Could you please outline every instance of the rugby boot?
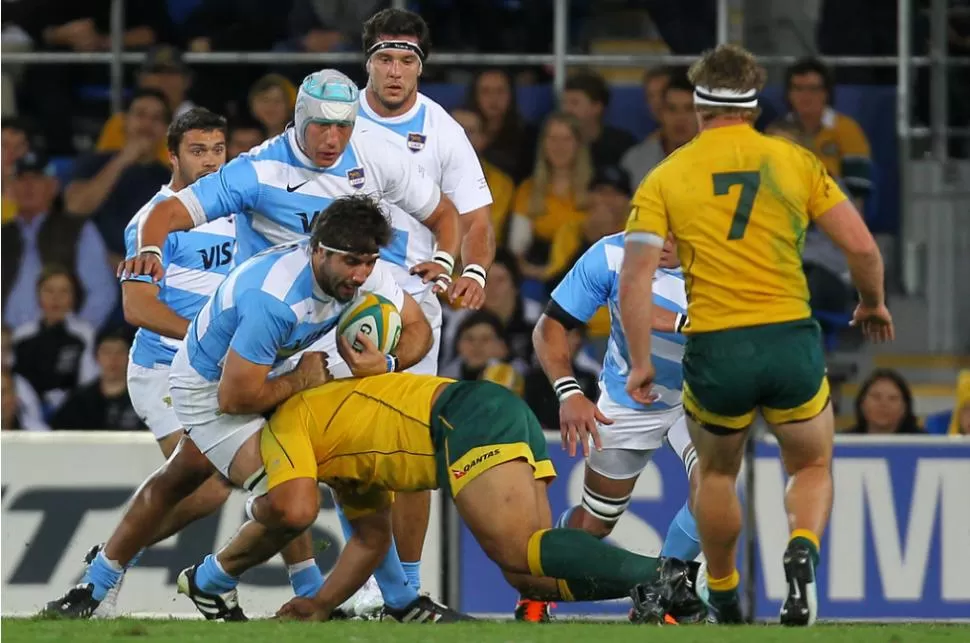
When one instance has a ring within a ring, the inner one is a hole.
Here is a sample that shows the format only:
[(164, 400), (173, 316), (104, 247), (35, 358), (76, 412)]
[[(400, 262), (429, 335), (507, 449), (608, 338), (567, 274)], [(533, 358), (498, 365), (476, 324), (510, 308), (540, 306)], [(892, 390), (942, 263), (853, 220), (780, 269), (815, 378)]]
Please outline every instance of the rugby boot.
[(739, 599), (736, 594), (732, 602), (715, 605), (711, 603), (710, 592), (707, 582), (707, 568), (706, 563), (701, 563), (695, 575), (694, 592), (707, 609), (707, 622), (717, 624), (741, 624), (745, 622)]
[(101, 602), (93, 598), (94, 585), (90, 583), (76, 585), (72, 588), (62, 597), (47, 604), (39, 615), (44, 618), (85, 619), (91, 618)]
[(554, 607), (554, 603), (527, 599), (521, 599), (517, 602), (514, 615), (516, 621), (539, 623), (546, 623), (551, 621), (551, 608)]
[[(93, 618), (112, 618), (116, 615), (117, 601), (124, 580), (127, 569), (122, 571), (116, 583), (110, 588), (98, 607), (93, 614)], [(84, 561), (87, 566), (90, 566), (104, 546), (104, 542), (92, 547), (85, 556)]]
[(782, 625), (791, 626), (810, 626), (814, 624), (817, 618), (818, 603), (814, 564), (812, 554), (808, 547), (797, 543), (790, 543), (784, 554), (783, 563), (788, 590), (788, 594), (780, 613), (780, 621)]
[(707, 609), (696, 595), (694, 590), (699, 564), (666, 557), (660, 564), (657, 578), (652, 582), (636, 586), (630, 594), (635, 604), (629, 615), (631, 622), (664, 624), (695, 623), (703, 620), (707, 613)]
[(472, 617), (461, 613), (435, 601), (426, 595), (421, 595), (404, 608), (396, 610), (385, 605), (380, 620), (392, 620), (403, 623), (446, 623), (477, 620)]
[(228, 622), (244, 622), (249, 620), (243, 612), (238, 603), (238, 594), (236, 589), (220, 594), (212, 594), (201, 591), (195, 581), (198, 565), (193, 566), (182, 570), (177, 579), (177, 592), (187, 596), (194, 604), (200, 613), (208, 620), (220, 620)]

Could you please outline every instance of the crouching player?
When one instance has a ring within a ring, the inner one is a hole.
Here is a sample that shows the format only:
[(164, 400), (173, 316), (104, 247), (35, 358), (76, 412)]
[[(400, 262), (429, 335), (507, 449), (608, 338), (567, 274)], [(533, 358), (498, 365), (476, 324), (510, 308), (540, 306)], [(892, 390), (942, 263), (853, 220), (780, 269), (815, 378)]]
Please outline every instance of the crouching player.
[[(552, 294), (551, 300), (533, 335), (537, 356), (560, 401), (560, 427), (563, 445), (573, 457), (579, 441), (587, 458), (582, 503), (563, 512), (556, 526), (581, 528), (600, 538), (608, 536), (629, 505), (637, 479), (665, 438), (684, 463), (692, 489), (696, 483), (692, 468), (696, 460), (686, 426), (681, 397), (684, 336), (678, 333), (686, 321), (686, 296), (682, 274), (672, 240), (664, 248), (664, 262), (653, 283), (655, 307), (653, 358), (657, 368), (657, 399), (647, 406), (634, 401), (625, 390), (628, 357), (626, 338), (617, 318), (618, 274), (622, 261), (624, 234), (606, 236), (584, 253)], [(567, 330), (585, 324), (602, 305), (608, 305), (613, 322), (600, 380), (601, 395), (597, 404), (588, 399), (575, 379), (567, 339)], [(700, 553), (699, 539), (688, 499), (669, 528), (660, 555), (691, 561)], [(548, 605), (522, 600), (516, 608), (517, 620), (548, 621)], [(704, 609), (699, 601), (672, 617), (681, 621), (692, 621), (703, 617)]]
[[(319, 509), (318, 482), (327, 483), (335, 492), (355, 532), (320, 591), (314, 597), (293, 599), (279, 610), (279, 617), (324, 620), (367, 579), (390, 548), (392, 493), (448, 488), (463, 519), (488, 556), (500, 566), (509, 582), (525, 596), (540, 600), (586, 601), (624, 598), (637, 588), (664, 589), (667, 600), (656, 602), (664, 609), (688, 598), (690, 569), (682, 561), (641, 556), (605, 543), (582, 529), (553, 528), (546, 486), (555, 476), (538, 419), (518, 396), (497, 384), (481, 381), (456, 381), (435, 376), (393, 373), (364, 378), (334, 381), (294, 396), (278, 409), (258, 436), (245, 445), (247, 463), (262, 458), (264, 470), (255, 474), (257, 497), (249, 509), (254, 520), (242, 528), (244, 532), (257, 521), (266, 530), (256, 542), (241, 543), (242, 532), (215, 557), (224, 571), (235, 577), (274, 553), (273, 549), (312, 523)], [(435, 613), (424, 620), (445, 620)]]

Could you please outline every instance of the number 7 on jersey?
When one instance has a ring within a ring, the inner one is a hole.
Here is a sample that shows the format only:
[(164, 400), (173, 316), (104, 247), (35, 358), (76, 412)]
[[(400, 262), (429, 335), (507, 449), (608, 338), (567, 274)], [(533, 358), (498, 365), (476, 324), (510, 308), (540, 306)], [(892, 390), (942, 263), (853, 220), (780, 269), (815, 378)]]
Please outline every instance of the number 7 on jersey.
[(733, 171), (713, 174), (714, 196), (721, 196), (729, 194), (731, 186), (741, 185), (740, 193), (727, 240), (738, 240), (743, 238), (760, 185), (760, 173), (756, 171)]

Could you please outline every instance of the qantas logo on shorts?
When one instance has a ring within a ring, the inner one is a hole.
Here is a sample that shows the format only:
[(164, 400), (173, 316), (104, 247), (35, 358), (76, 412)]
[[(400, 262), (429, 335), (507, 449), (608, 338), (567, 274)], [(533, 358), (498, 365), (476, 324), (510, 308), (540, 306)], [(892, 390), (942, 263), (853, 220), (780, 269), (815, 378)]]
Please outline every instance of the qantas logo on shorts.
[(488, 459), (492, 458), (500, 453), (500, 449), (495, 449), (481, 455), (469, 462), (460, 469), (452, 469), (451, 472), (455, 480), (459, 480), (469, 473), (469, 471)]

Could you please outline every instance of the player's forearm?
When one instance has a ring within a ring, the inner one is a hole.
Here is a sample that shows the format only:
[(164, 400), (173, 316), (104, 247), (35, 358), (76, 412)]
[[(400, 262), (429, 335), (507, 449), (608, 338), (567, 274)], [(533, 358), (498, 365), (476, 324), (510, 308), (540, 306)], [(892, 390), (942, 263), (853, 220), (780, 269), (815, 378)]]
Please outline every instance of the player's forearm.
[(132, 287), (127, 283), (122, 286), (123, 308), (126, 322), (136, 327), (143, 328), (157, 333), (163, 336), (179, 340), (184, 340), (190, 321), (176, 314), (173, 310), (153, 296), (132, 296)]
[(262, 413), (274, 408), (287, 399), (300, 392), (306, 388), (306, 382), (300, 370), (298, 369), (286, 374), (272, 378), (266, 378), (258, 388), (248, 390), (242, 387), (226, 384), (225, 376), (220, 382), (218, 393), (219, 408), (223, 413), (234, 414), (253, 414)]
[(195, 225), (185, 205), (178, 199), (171, 197), (161, 202), (153, 208), (144, 221), (138, 237), (138, 248), (149, 246), (156, 246), (160, 248), (164, 245), (167, 236), (172, 232), (192, 229)]
[(566, 329), (561, 323), (544, 314), (540, 318), (533, 332), (533, 341), (536, 355), (544, 372), (552, 384), (564, 377), (575, 377), (572, 365), (572, 357), (570, 353)]
[(870, 252), (855, 254), (847, 254), (847, 260), (853, 282), (858, 290), (863, 303), (870, 307), (878, 306), (884, 304), (884, 266), (879, 248), (874, 246)]
[(390, 543), (390, 535), (383, 548), (376, 544), (364, 541), (355, 533), (347, 543), (326, 581), (314, 600), (320, 610), (329, 617), (330, 613), (356, 592), (375, 571), (386, 554)]
[(397, 371), (404, 371), (421, 361), (431, 348), (433, 344), (433, 335), (429, 324), (422, 313), (420, 318), (408, 321), (402, 328), (401, 336), (394, 354), (397, 359)]
[(631, 367), (639, 367), (650, 363), (651, 335), (653, 317), (652, 280), (655, 267), (649, 268), (651, 263), (646, 256), (648, 249), (643, 243), (627, 243), (619, 281), (619, 299), (620, 319), (627, 341), (630, 357)]
[(461, 228), (457, 211), (453, 203), (442, 195), (440, 202), (436, 208), (424, 223), (434, 234), (438, 250), (448, 252), (451, 257), (455, 257), (459, 251), (461, 240)]
[(487, 206), (465, 214), (460, 217), (460, 221), (462, 230), (461, 259), (464, 266), (475, 265), (481, 266), (487, 270), (491, 265), (495, 255), (495, 239), (490, 216), (490, 207)]

